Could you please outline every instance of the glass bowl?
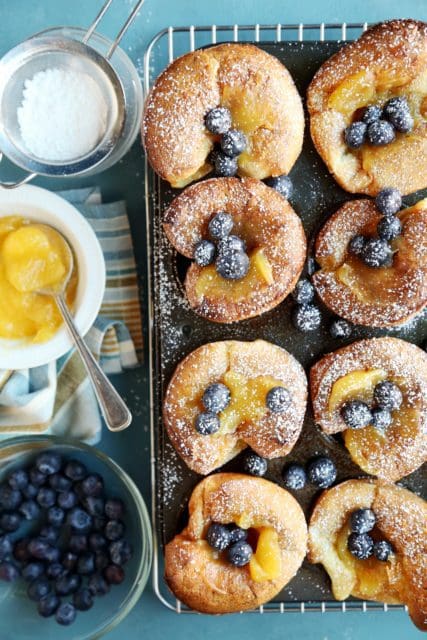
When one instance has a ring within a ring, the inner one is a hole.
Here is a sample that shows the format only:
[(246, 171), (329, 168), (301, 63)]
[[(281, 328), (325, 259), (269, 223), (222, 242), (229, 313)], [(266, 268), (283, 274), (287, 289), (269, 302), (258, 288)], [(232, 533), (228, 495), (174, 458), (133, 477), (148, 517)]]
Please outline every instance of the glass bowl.
[[(29, 464), (42, 449), (54, 450), (68, 458), (74, 458), (84, 463), (90, 472), (97, 472), (103, 477), (109, 496), (121, 498), (126, 506), (125, 522), (126, 526), (126, 538), (133, 547), (133, 556), (125, 566), (126, 577), (122, 584), (113, 586), (107, 595), (95, 598), (93, 607), (87, 612), (78, 612), (74, 623), (69, 626), (59, 626), (54, 617), (44, 618), (38, 615), (35, 601), (31, 601), (26, 594), (27, 583), (21, 578), (12, 583), (0, 582), (0, 638), (14, 638), (14, 640), (32, 640), (36, 637), (45, 640), (96, 640), (120, 623), (135, 605), (142, 593), (150, 572), (152, 556), (152, 538), (150, 522), (145, 504), (135, 484), (125, 472), (112, 460), (102, 452), (88, 445), (51, 436), (30, 436), (8, 439), (0, 444), (0, 484), (10, 471), (17, 467)], [(18, 535), (12, 534), (12, 538), (19, 538), (27, 532), (21, 527), (18, 531)]]

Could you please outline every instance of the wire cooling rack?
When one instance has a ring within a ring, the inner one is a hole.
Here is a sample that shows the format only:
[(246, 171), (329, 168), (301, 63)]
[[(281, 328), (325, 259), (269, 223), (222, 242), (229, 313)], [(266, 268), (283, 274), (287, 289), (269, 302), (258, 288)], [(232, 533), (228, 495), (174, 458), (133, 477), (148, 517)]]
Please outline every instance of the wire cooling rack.
[[(146, 50), (144, 58), (144, 91), (146, 96), (159, 73), (178, 56), (201, 47), (222, 42), (261, 42), (280, 43), (286, 41), (344, 41), (356, 39), (368, 28), (368, 23), (336, 23), (300, 24), (254, 25), (225, 25), (170, 27), (159, 32), (152, 40)], [(152, 581), (154, 592), (163, 605), (169, 609), (181, 614), (195, 613), (170, 593), (163, 580), (163, 560), (157, 533), (156, 514), (157, 509), (156, 448), (156, 430), (159, 426), (155, 411), (154, 377), (157, 373), (153, 293), (155, 284), (153, 280), (153, 238), (158, 229), (155, 221), (159, 218), (160, 192), (160, 182), (145, 159), (145, 186), (149, 289), (148, 302), (149, 316), (150, 416), (151, 449), (152, 515), (154, 550)], [(403, 606), (353, 600), (355, 601), (317, 601), (271, 602), (247, 613), (302, 613), (313, 612), (380, 611), (386, 612), (392, 609), (407, 609)]]

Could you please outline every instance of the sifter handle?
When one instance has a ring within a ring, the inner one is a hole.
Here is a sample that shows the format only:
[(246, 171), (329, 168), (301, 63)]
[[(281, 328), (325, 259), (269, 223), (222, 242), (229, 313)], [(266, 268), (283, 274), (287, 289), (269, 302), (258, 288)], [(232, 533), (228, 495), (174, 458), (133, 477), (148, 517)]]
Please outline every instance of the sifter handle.
[[(138, 1), (134, 8), (121, 28), (115, 39), (112, 43), (105, 56), (108, 61), (110, 59), (128, 28), (131, 24), (145, 1), (146, 0), (138, 0)], [(112, 4), (113, 0), (107, 0), (92, 23), (89, 27), (84, 36), (82, 42), (87, 45), (96, 28)]]

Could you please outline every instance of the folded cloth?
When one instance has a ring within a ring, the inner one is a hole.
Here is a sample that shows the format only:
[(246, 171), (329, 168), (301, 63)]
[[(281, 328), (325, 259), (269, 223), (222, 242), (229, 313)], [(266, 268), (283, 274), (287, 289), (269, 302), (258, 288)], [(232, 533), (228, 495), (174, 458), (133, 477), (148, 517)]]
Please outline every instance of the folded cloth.
[[(102, 204), (100, 189), (95, 187), (62, 192), (58, 193), (77, 207), (92, 226), (100, 242), (106, 263), (107, 277), (105, 294), (100, 314), (84, 339), (106, 373), (117, 373), (138, 365), (142, 357), (142, 328), (135, 261), (125, 202), (121, 201), (108, 204)], [(0, 370), (0, 439), (19, 433), (51, 433), (80, 439), (93, 444), (100, 439), (102, 421), (95, 396), (80, 357), (76, 351), (72, 350), (56, 362), (28, 370), (10, 371)]]

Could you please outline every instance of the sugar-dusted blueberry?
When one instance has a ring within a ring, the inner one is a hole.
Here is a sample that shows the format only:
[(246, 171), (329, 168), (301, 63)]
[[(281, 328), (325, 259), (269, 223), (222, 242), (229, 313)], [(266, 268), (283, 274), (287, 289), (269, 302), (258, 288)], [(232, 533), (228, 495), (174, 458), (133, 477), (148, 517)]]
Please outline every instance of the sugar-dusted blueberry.
[(120, 539), (123, 535), (125, 531), (125, 527), (123, 523), (124, 522), (112, 520), (107, 522), (104, 532), (106, 539), (112, 542)]
[(129, 561), (132, 556), (132, 548), (129, 542), (125, 539), (121, 539), (110, 544), (109, 548), (109, 552), (111, 560), (114, 564), (122, 565)]
[(106, 567), (103, 573), (106, 580), (109, 584), (116, 585), (120, 584), (124, 581), (125, 577), (125, 573), (122, 567), (113, 564)]
[(44, 574), (45, 570), (45, 566), (43, 562), (37, 561), (32, 561), (25, 565), (22, 570), (21, 574), (23, 578), (27, 581), (31, 581), (36, 579), (40, 577)]
[(44, 509), (48, 509), (54, 505), (56, 501), (56, 493), (53, 489), (46, 487), (41, 487), (38, 492), (36, 499), (37, 503)]
[(40, 471), (36, 466), (33, 466), (30, 470), (29, 472), (30, 482), (37, 487), (39, 487), (43, 485), (47, 482), (47, 476)]
[(391, 265), (392, 251), (388, 243), (380, 238), (368, 238), (365, 243), (361, 255), (363, 262), (367, 265), (374, 268), (378, 268)]
[(47, 476), (59, 472), (62, 466), (62, 457), (58, 453), (49, 451), (45, 451), (38, 455), (35, 461), (35, 465), (41, 473)]
[(89, 496), (93, 496), (97, 497), (101, 495), (104, 489), (104, 482), (100, 474), (96, 473), (91, 473), (83, 480), (81, 484), (84, 495)]
[(237, 542), (242, 540), (246, 540), (248, 534), (247, 530), (240, 527), (234, 523), (230, 523), (232, 524), (227, 525), (229, 531), (230, 537), (230, 544), (233, 544)]
[(396, 215), (400, 209), (402, 205), (402, 198), (401, 194), (399, 190), (393, 187), (386, 187), (379, 192), (376, 197), (375, 202), (378, 209), (383, 215), (387, 217)]
[(230, 111), (225, 107), (220, 106), (212, 109), (206, 114), (205, 119), (205, 125), (208, 131), (216, 135), (221, 135), (227, 132), (231, 128), (232, 122), (232, 117)]
[(400, 236), (402, 230), (402, 226), (399, 218), (392, 216), (394, 217), (384, 217), (378, 222), (377, 227), (377, 232), (379, 237), (383, 240), (390, 241)]
[(363, 560), (368, 558), (372, 555), (373, 551), (374, 543), (371, 537), (368, 533), (351, 533), (349, 536), (347, 545), (349, 550), (352, 555), (360, 560)]
[(208, 266), (210, 264), (214, 262), (215, 256), (216, 251), (215, 246), (210, 240), (203, 239), (196, 243), (193, 256), (196, 264), (202, 267)]
[(254, 452), (246, 453), (243, 462), (243, 468), (245, 472), (251, 475), (257, 476), (261, 477), (264, 476), (267, 470), (267, 460)]
[(84, 464), (77, 460), (71, 458), (66, 464), (64, 469), (64, 473), (66, 477), (73, 481), (79, 481), (84, 479), (87, 474), (87, 470)]
[(211, 219), (208, 224), (208, 228), (210, 236), (215, 240), (219, 240), (229, 235), (232, 229), (234, 224), (232, 215), (226, 212), (217, 212)]
[(70, 524), (76, 532), (87, 532), (91, 528), (92, 522), (92, 516), (84, 510), (78, 507), (75, 507), (70, 511), (68, 520)]
[(88, 588), (83, 588), (73, 594), (72, 601), (75, 608), (80, 611), (86, 611), (90, 609), (93, 605), (93, 596), (91, 592)]
[(57, 578), (55, 582), (55, 590), (58, 595), (65, 596), (69, 595), (76, 592), (80, 587), (81, 583), (81, 579), (79, 575), (75, 574), (71, 574), (65, 573)]
[(10, 473), (7, 480), (11, 488), (17, 490), (22, 490), (27, 486), (29, 481), (29, 477), (28, 472), (24, 469), (16, 469)]
[(28, 586), (27, 590), (27, 594), (30, 599), (34, 601), (39, 601), (43, 597), (44, 597), (51, 592), (51, 587), (49, 582), (44, 576), (32, 581)]
[(371, 424), (372, 418), (372, 414), (369, 406), (365, 402), (358, 400), (351, 400), (344, 403), (341, 408), (340, 414), (347, 427), (351, 429), (361, 429)]
[(56, 473), (49, 476), (48, 481), (49, 486), (56, 491), (61, 492), (70, 490), (72, 485), (72, 481), (61, 473)]
[(230, 391), (226, 385), (222, 383), (211, 383), (206, 389), (202, 397), (202, 402), (206, 410), (216, 414), (224, 410), (229, 404), (231, 397)]
[(362, 257), (363, 250), (366, 242), (366, 238), (362, 235), (358, 234), (358, 235), (353, 236), (348, 245), (349, 253), (358, 257)]
[(98, 532), (92, 532), (89, 536), (88, 542), (89, 548), (93, 551), (99, 551), (105, 548), (108, 544), (107, 540), (105, 536)]
[(385, 409), (380, 407), (376, 407), (372, 409), (372, 420), (371, 424), (379, 431), (383, 432), (391, 425), (393, 420), (391, 412), (387, 409)]
[(120, 498), (109, 498), (105, 503), (104, 511), (107, 517), (111, 520), (117, 520), (121, 519), (124, 515), (125, 511), (125, 506), (123, 502)]
[(95, 596), (101, 596), (105, 595), (109, 592), (110, 588), (109, 584), (103, 576), (99, 574), (95, 574), (89, 578), (88, 587), (91, 593)]
[(12, 582), (16, 580), (19, 576), (19, 570), (12, 562), (6, 561), (2, 561), (0, 564), (0, 580), (7, 582)]
[(20, 505), (22, 501), (22, 495), (20, 491), (12, 488), (9, 484), (2, 484), (0, 487), (0, 508), (4, 510), (13, 511), (17, 509)]
[(376, 523), (376, 519), (375, 514), (370, 508), (361, 508), (353, 511), (350, 515), (350, 527), (352, 532), (360, 534), (367, 533), (371, 531), (374, 527)]
[(360, 121), (356, 121), (347, 127), (344, 132), (344, 137), (346, 145), (350, 148), (356, 149), (361, 147), (365, 141), (367, 133), (367, 124)]
[(226, 155), (232, 158), (238, 156), (244, 151), (247, 146), (248, 141), (246, 137), (242, 131), (235, 129), (231, 129), (223, 134), (221, 140), (220, 144), (222, 152)]
[(283, 413), (291, 406), (292, 402), (292, 397), (289, 391), (285, 387), (281, 386), (275, 386), (268, 391), (266, 395), (266, 405), (269, 410), (274, 413)]
[(378, 407), (391, 411), (399, 409), (403, 401), (403, 395), (398, 385), (390, 381), (382, 381), (375, 386), (374, 391), (374, 401)]
[(59, 529), (51, 524), (43, 526), (40, 530), (38, 537), (46, 542), (51, 545), (55, 545), (59, 537)]
[(241, 567), (247, 565), (252, 557), (253, 553), (252, 547), (245, 541), (239, 541), (228, 548), (227, 553), (227, 557), (229, 562), (235, 566)]
[(230, 532), (227, 526), (219, 523), (213, 522), (209, 527), (207, 532), (206, 539), (209, 545), (216, 550), (221, 551), (227, 549), (230, 544)]
[(54, 594), (50, 593), (39, 599), (37, 604), (37, 608), (39, 615), (46, 618), (51, 616), (55, 613), (58, 608), (60, 604), (60, 599)]
[(2, 560), (11, 554), (13, 549), (13, 544), (11, 538), (9, 534), (4, 534), (0, 536), (0, 559)]
[(31, 555), (28, 549), (29, 539), (28, 537), (24, 537), (15, 542), (13, 549), (13, 557), (19, 562), (26, 562), (30, 559)]
[(387, 101), (384, 106), (383, 111), (384, 116), (394, 127), (397, 131), (406, 133), (412, 130), (414, 122), (410, 112), (408, 101), (404, 96), (395, 96)]
[(364, 111), (362, 117), (362, 121), (367, 125), (371, 124), (376, 121), (380, 119), (382, 114), (382, 108), (378, 105), (369, 105)]
[(292, 197), (293, 191), (293, 185), (292, 181), (288, 175), (284, 174), (278, 176), (267, 178), (264, 183), (271, 188), (275, 189), (279, 193), (287, 200)]
[(101, 516), (104, 514), (104, 510), (105, 502), (103, 498), (98, 496), (99, 497), (91, 496), (86, 496), (83, 501), (83, 505), (87, 512), (92, 516)]
[(392, 124), (386, 120), (381, 119), (372, 123), (368, 126), (366, 134), (369, 141), (371, 145), (376, 146), (384, 146), (389, 144), (394, 141), (395, 137), (395, 130)]
[(402, 111), (401, 113), (396, 113), (391, 121), (396, 131), (403, 133), (408, 133), (413, 129), (414, 125), (414, 120), (410, 112)]
[(333, 321), (331, 325), (329, 330), (331, 335), (334, 339), (346, 339), (350, 337), (352, 333), (353, 329), (353, 325), (349, 322), (343, 319), (338, 319)]
[(373, 552), (376, 559), (384, 562), (388, 560), (390, 555), (393, 553), (393, 547), (388, 541), (384, 540), (379, 540), (374, 543)]
[(57, 503), (60, 508), (65, 510), (69, 510), (76, 506), (78, 502), (77, 496), (75, 492), (71, 490), (67, 490), (59, 493), (57, 497)]
[(198, 433), (202, 435), (210, 435), (217, 432), (220, 427), (220, 421), (219, 417), (215, 414), (211, 412), (202, 412), (197, 415), (195, 421), (195, 428)]
[(232, 158), (228, 156), (221, 152), (216, 153), (214, 169), (216, 176), (221, 177), (232, 177), (236, 175), (238, 168), (238, 163), (236, 157)]
[(63, 626), (69, 626), (75, 621), (76, 617), (76, 610), (73, 604), (67, 602), (63, 602), (65, 603), (60, 604), (56, 611), (55, 615), (55, 619), (57, 623)]
[(77, 566), (76, 570), (79, 575), (92, 575), (95, 571), (95, 555), (91, 552), (83, 552), (79, 557), (77, 562)]
[(282, 475), (285, 487), (288, 489), (297, 490), (304, 488), (307, 479), (305, 470), (303, 466), (294, 463), (287, 466), (283, 469)]
[(53, 506), (48, 509), (47, 514), (47, 520), (52, 526), (56, 527), (60, 527), (63, 523), (65, 519), (65, 511), (59, 507)]
[[(95, 551), (95, 566), (97, 571), (100, 572), (107, 567), (110, 563), (110, 558), (105, 552), (101, 551), (97, 551), (96, 553)], [(117, 553), (116, 556), (118, 558), (120, 557)], [(116, 543), (111, 543), (114, 544), (118, 544)]]
[(294, 301), (298, 304), (303, 305), (311, 303), (314, 299), (315, 291), (314, 287), (309, 279), (303, 279), (299, 280), (292, 294)]
[(12, 532), (17, 530), (21, 526), (22, 519), (19, 513), (13, 512), (10, 513), (6, 512), (0, 516), (0, 529), (6, 532)]
[(62, 564), (63, 563), (58, 562), (54, 562), (47, 565), (46, 570), (46, 576), (50, 579), (55, 580), (60, 576), (64, 574), (67, 571)]
[(87, 536), (83, 534), (72, 534), (69, 539), (68, 544), (68, 549), (74, 553), (79, 554), (83, 552), (88, 550), (89, 545), (89, 541)]
[(319, 456), (310, 461), (307, 470), (307, 475), (310, 482), (315, 485), (321, 488), (327, 488), (335, 482), (337, 475), (336, 467), (333, 461), (329, 458), (325, 456)]
[(227, 254), (231, 252), (246, 252), (246, 245), (245, 241), (241, 238), (232, 234), (220, 239), (217, 245), (218, 254)]
[(319, 308), (312, 304), (305, 304), (301, 305), (296, 305), (292, 314), (292, 321), (295, 328), (304, 333), (314, 331), (320, 327), (322, 319), (321, 313)]

